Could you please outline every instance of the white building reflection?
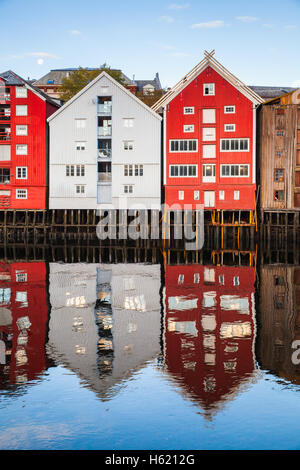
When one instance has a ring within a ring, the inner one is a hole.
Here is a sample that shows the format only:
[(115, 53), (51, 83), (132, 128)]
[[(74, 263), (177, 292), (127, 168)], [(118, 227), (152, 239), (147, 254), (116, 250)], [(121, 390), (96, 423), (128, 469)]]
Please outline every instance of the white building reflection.
[(161, 282), (160, 265), (126, 264), (111, 265), (107, 264), (88, 264), (80, 263), (70, 264), (50, 263), (49, 286), (51, 313), (49, 324), (49, 341), (47, 347), (47, 352), (56, 364), (62, 364), (76, 373), (91, 388), (104, 398), (114, 393), (113, 386), (120, 383), (160, 354), (160, 340), (161, 316), (160, 293)]

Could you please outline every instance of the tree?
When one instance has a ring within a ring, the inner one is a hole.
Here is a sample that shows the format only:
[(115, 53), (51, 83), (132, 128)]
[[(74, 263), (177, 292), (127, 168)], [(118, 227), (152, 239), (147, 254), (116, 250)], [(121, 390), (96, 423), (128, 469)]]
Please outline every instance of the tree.
[(160, 89), (161, 90), (154, 90), (153, 92), (144, 94), (144, 92), (142, 91), (138, 91), (136, 94), (137, 97), (147, 105), (150, 107), (152, 107), (164, 94), (164, 90)]
[(63, 78), (62, 85), (60, 91), (60, 99), (65, 102), (71, 99), (75, 95), (89, 83), (97, 77), (100, 73), (104, 71), (114, 78), (115, 80), (124, 85), (125, 83), (121, 70), (111, 69), (111, 67), (104, 63), (99, 69), (89, 70), (91, 69), (80, 67), (76, 70), (70, 73), (69, 77)]

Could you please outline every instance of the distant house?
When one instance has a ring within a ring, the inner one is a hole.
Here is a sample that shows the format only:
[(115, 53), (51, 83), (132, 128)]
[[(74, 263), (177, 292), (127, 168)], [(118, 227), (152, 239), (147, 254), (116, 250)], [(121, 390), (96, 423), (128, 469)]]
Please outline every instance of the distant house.
[(121, 204), (123, 209), (138, 209), (142, 203), (145, 209), (160, 208), (161, 184), (161, 117), (108, 74), (104, 71), (66, 103), (49, 119), (50, 131), (50, 209), (119, 209)]
[(295, 90), (295, 88), (287, 87), (264, 86), (263, 86), (249, 86), (250, 90), (251, 89), (266, 101), (277, 97), (283, 94), (288, 93)]
[(162, 88), (158, 73), (156, 73), (154, 80), (134, 80), (135, 85), (136, 83), (137, 88), (137, 92), (141, 92), (146, 95), (146, 94), (150, 94), (153, 93), (158, 90), (161, 90)]

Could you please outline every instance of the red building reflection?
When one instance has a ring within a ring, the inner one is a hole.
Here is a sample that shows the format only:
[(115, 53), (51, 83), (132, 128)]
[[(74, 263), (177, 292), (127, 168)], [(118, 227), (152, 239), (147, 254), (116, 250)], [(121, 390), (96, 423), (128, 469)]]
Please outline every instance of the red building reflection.
[(255, 305), (254, 298), (255, 268), (251, 267), (181, 265), (181, 266), (165, 266), (165, 312), (164, 359), (167, 370), (190, 398), (198, 402), (208, 418), (223, 405), (226, 400), (230, 399), (255, 376), (254, 342), (255, 338)]
[(0, 383), (0, 387), (5, 388), (9, 385), (25, 383), (36, 378), (46, 368), (45, 347), (46, 332), (48, 317), (48, 311), (46, 287), (46, 264), (42, 262), (18, 263), (0, 263)]

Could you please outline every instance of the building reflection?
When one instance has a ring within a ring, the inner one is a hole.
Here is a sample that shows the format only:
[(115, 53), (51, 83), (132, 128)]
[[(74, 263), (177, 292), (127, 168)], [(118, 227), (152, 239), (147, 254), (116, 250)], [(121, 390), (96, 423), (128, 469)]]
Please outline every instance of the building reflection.
[(187, 265), (167, 266), (165, 268), (165, 278), (164, 359), (165, 369), (186, 395), (201, 406), (204, 415), (209, 419), (229, 400), (239, 391), (256, 378), (256, 370), (254, 352), (254, 344), (256, 331), (255, 320), (255, 267), (246, 267)]
[[(259, 330), (256, 352), (258, 361), (261, 368), (270, 372), (281, 378), (293, 383), (300, 384), (300, 368), (299, 364), (300, 354), (296, 354), (293, 359), (293, 353), (297, 353), (300, 348), (300, 266), (277, 265), (265, 265), (260, 268), (260, 276), (259, 315), (258, 314)], [(293, 346), (294, 341), (299, 341), (296, 350)]]
[(49, 287), (51, 308), (51, 316), (49, 326), (49, 340), (47, 346), (47, 353), (56, 363), (64, 365), (73, 371), (102, 399), (106, 399), (116, 392), (118, 385), (159, 355), (161, 350), (160, 343), (161, 316), (160, 293), (161, 282), (160, 265), (130, 264), (84, 264), (78, 263), (70, 264), (50, 263), (50, 278)]
[(23, 384), (36, 379), (46, 368), (45, 342), (48, 319), (48, 310), (46, 286), (46, 264), (42, 262), (17, 262), (15, 263), (0, 263), (0, 382), (0, 388), (5, 389), (14, 385)]

